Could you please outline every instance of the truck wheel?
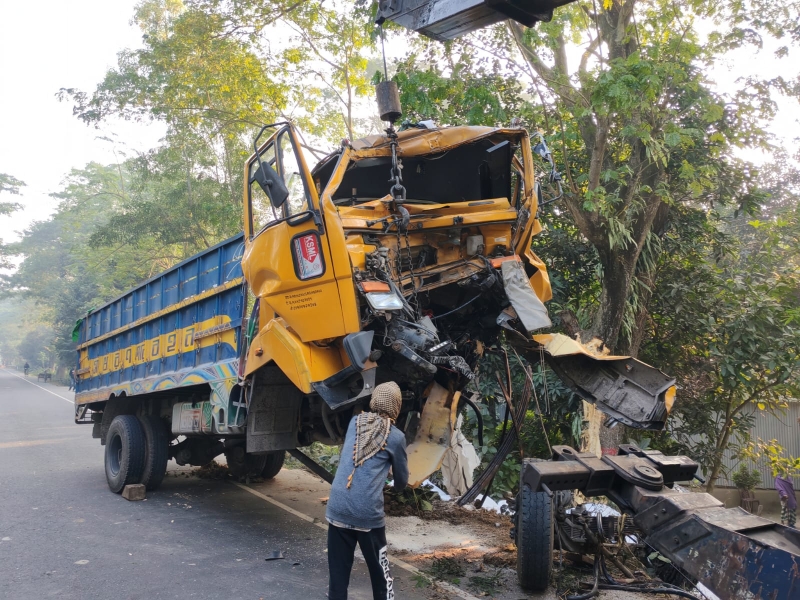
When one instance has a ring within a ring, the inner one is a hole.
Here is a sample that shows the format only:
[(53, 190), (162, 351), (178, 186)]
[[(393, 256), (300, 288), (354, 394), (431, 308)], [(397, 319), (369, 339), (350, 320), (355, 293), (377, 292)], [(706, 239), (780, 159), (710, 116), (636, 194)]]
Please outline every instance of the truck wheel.
[(283, 465), (285, 458), (285, 451), (267, 453), (266, 458), (266, 462), (261, 474), (262, 478), (267, 479), (272, 479), (279, 473)]
[(256, 455), (247, 453), (244, 440), (226, 440), (224, 452), (228, 466), (229, 471), (231, 475), (237, 478), (246, 477), (260, 477), (265, 468), (267, 460), (267, 455)]
[(165, 474), (168, 460), (169, 443), (166, 429), (163, 420), (155, 416), (147, 415), (139, 418), (145, 439), (145, 458), (141, 481), (148, 491), (156, 490), (161, 484)]
[(145, 439), (139, 420), (133, 415), (119, 415), (113, 419), (107, 433), (105, 451), (105, 471), (108, 484), (112, 492), (120, 493), (126, 485), (140, 483), (145, 460)]
[(553, 508), (552, 499), (544, 492), (532, 492), (529, 485), (522, 485), (520, 492), (520, 501), (517, 513), (516, 533), (518, 582), (523, 589), (529, 591), (544, 591), (548, 588), (552, 567), (554, 531)]

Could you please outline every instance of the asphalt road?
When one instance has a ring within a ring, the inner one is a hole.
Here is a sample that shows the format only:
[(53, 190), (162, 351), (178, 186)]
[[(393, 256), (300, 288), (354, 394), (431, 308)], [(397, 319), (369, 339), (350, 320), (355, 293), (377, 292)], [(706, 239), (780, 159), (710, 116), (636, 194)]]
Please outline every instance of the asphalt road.
[[(159, 490), (149, 493), (147, 501), (129, 502), (108, 490), (103, 469), (103, 446), (91, 437), (91, 425), (74, 425), (71, 395), (65, 388), (41, 383), (16, 371), (0, 369), (0, 599), (189, 599), (324, 599), (328, 588), (324, 530), (225, 481), (167, 477)], [(425, 597), (406, 572), (394, 566), (396, 598), (413, 600)], [(357, 562), (349, 596), (356, 600), (372, 598), (364, 562)], [(285, 560), (264, 561), (275, 550), (282, 550)]]

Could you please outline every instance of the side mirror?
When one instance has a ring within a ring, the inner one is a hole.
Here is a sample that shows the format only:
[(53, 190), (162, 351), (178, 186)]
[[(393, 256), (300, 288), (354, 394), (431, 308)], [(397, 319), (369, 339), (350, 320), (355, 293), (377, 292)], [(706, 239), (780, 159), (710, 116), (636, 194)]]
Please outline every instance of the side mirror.
[(262, 161), (259, 169), (256, 170), (253, 176), (253, 180), (257, 183), (269, 198), (274, 208), (278, 209), (285, 203), (289, 196), (289, 191), (284, 181), (272, 167), (264, 161)]

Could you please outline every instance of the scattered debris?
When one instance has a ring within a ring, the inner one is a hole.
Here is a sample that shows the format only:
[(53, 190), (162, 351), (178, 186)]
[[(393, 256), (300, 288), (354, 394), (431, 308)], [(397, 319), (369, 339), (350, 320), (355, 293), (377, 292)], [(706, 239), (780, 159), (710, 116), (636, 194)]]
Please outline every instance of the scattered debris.
[(285, 558), (281, 550), (276, 550), (271, 553), (271, 555), (266, 558), (265, 557), (265, 561), (271, 561), (275, 560), (284, 559)]
[(415, 588), (426, 588), (431, 586), (432, 584), (431, 580), (419, 573), (412, 575), (412, 578), (415, 582)]
[(434, 578), (450, 582), (456, 584), (461, 583), (459, 578), (466, 575), (465, 567), (456, 559), (452, 557), (447, 556), (439, 558), (434, 558), (428, 571)]
[(498, 592), (498, 588), (502, 587), (502, 572), (500, 569), (496, 569), (494, 574), (486, 576), (482, 575), (472, 576), (469, 580), (470, 582), (469, 587), (484, 595), (495, 596)]
[(208, 464), (192, 471), (192, 474), (202, 479), (218, 480), (227, 479), (230, 475), (230, 473), (227, 465), (220, 464), (215, 461), (213, 461)]
[(509, 544), (504, 547), (498, 549), (483, 556), (483, 562), (488, 565), (496, 567), (512, 568), (516, 568), (516, 557), (517, 553), (515, 544)]
[(84, 565), (89, 563), (91, 561), (84, 559), (80, 559), (82, 560), (75, 561), (75, 563), (73, 564), (80, 565)]

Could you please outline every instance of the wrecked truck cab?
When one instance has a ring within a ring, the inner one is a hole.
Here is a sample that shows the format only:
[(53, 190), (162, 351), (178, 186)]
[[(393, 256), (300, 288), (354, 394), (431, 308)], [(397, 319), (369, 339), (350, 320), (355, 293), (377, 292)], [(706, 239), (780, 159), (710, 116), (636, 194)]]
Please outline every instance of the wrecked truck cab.
[[(259, 303), (255, 333), (244, 357), (245, 390), (252, 397), (272, 396), (260, 382), (262, 368), (277, 368), (305, 396), (309, 414), (299, 416), (298, 445), (313, 439), (336, 444), (352, 413), (366, 407), (374, 385), (387, 380), (398, 381), (406, 398), (398, 424), (415, 441), (410, 447), (412, 483), (437, 470), (450, 439), (464, 388), (472, 378), (484, 348), (495, 343), (502, 331), (528, 354), (550, 346), (537, 342), (533, 335), (552, 326), (544, 304), (553, 296), (545, 263), (531, 251), (531, 238), (542, 230), (536, 215), (540, 201), (529, 134), (523, 129), (466, 126), (441, 128), (418, 126), (347, 142), (309, 171), (304, 164), (296, 131), (286, 123), (258, 148), (246, 167), (244, 275)], [(578, 361), (553, 355), (558, 372), (584, 398), (612, 411), (616, 419), (644, 428), (661, 428), (669, 410), (663, 394), (674, 382), (628, 357), (618, 377), (609, 377), (615, 365), (586, 351)], [(259, 209), (254, 205), (260, 189), (268, 199), (294, 194), (295, 200)], [(264, 399), (249, 409), (267, 414), (276, 400)], [(275, 450), (258, 442), (254, 431), (247, 451)], [(253, 222), (258, 210), (269, 217), (261, 230)], [(656, 384), (636, 382), (637, 375), (645, 372)], [(635, 410), (627, 411), (625, 398), (636, 395)], [(272, 187), (273, 171), (286, 185)], [(622, 392), (599, 394), (609, 386)]]

